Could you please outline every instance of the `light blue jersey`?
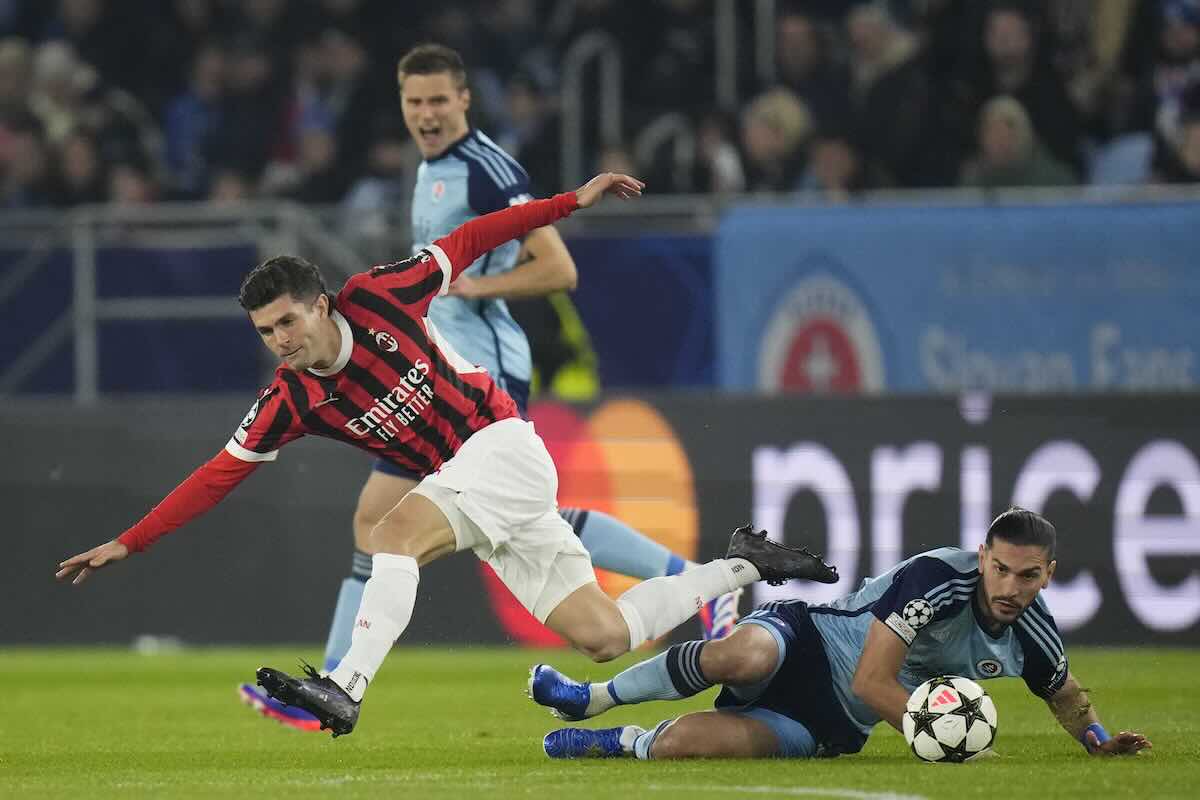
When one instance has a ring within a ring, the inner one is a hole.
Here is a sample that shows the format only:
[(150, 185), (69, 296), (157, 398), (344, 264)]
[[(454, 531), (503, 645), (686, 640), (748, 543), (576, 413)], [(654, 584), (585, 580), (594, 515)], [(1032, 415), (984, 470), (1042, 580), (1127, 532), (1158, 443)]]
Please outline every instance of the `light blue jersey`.
[(1046, 699), (1064, 684), (1068, 669), (1066, 654), (1053, 619), (1040, 595), (1014, 623), (997, 636), (990, 635), (981, 624), (975, 595), (979, 580), (977, 553), (944, 547), (914, 556), (878, 577), (866, 579), (856, 592), (829, 604), (808, 606), (809, 615), (822, 639), (830, 667), (834, 689), (849, 718), (865, 735), (881, 718), (851, 691), (852, 680), (872, 621), (878, 619), (905, 642), (908, 648), (898, 679), (909, 692), (929, 678), (950, 673), (978, 680), (1021, 676), (1034, 693)]
[[(472, 218), (530, 200), (529, 177), (523, 168), (481, 132), (474, 129), (439, 156), (422, 162), (418, 170), (412, 206), (413, 254)], [(530, 348), (524, 332), (512, 318), (504, 299), (468, 300), (448, 296), (435, 299), (428, 314), (443, 336), (467, 360), (482, 367), (522, 405), (527, 393), (532, 371)], [(494, 275), (514, 268), (521, 243), (512, 240), (483, 256), (465, 271), (470, 276)]]

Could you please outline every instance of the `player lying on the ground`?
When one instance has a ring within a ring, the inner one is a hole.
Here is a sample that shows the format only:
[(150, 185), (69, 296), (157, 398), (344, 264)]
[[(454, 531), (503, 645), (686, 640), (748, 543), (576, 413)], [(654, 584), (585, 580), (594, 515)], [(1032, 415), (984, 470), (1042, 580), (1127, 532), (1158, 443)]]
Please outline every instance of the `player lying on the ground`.
[[(467, 120), (471, 99), (465, 65), (457, 52), (442, 45), (422, 44), (407, 52), (398, 62), (397, 81), (404, 121), (423, 158), (413, 189), (410, 208), (415, 253), (469, 219), (533, 199), (529, 176), (522, 166)], [(507, 308), (506, 298), (539, 296), (574, 287), (578, 275), (570, 253), (556, 229), (550, 225), (531, 230), (521, 242), (509, 241), (484, 254), (460, 274), (447, 293), (431, 301), (428, 315), (448, 343), (469, 362), (486, 369), (497, 385), (513, 398), (520, 416), (526, 416), (533, 367), (530, 342)], [(364, 586), (371, 573), (371, 531), (420, 480), (423, 474), (379, 457), (360, 493), (353, 517), (354, 550), (350, 575), (341, 582), (324, 653), (324, 670), (334, 669), (350, 647), (351, 636)], [(563, 508), (559, 512), (568, 521), (598, 568), (641, 579), (672, 575), (697, 566), (610, 515), (594, 510)], [(238, 696), (264, 714), (295, 728), (317, 730), (317, 721), (308, 714), (280, 705), (254, 684), (242, 684)], [(711, 600), (699, 612), (705, 639), (728, 635), (737, 617), (737, 592)]]
[(553, 758), (635, 756), (639, 758), (722, 757), (813, 757), (859, 752), (872, 728), (882, 719), (899, 730), (909, 693), (925, 680), (945, 673), (976, 679), (1021, 676), (1032, 692), (1045, 699), (1060, 724), (1092, 754), (1133, 754), (1152, 745), (1143, 735), (1125, 730), (1110, 738), (1069, 666), (1053, 619), (1039, 594), (1053, 576), (1056, 532), (1042, 516), (1014, 507), (994, 519), (977, 554), (948, 547), (914, 556), (832, 604), (809, 606), (798, 600), (768, 602), (742, 620), (725, 640), (683, 643), (624, 671), (607, 683), (579, 684), (543, 664), (532, 668), (529, 687), (532, 698), (566, 720), (588, 719), (617, 705), (685, 698), (722, 683), (715, 710), (688, 714), (647, 729), (631, 726), (595, 730), (570, 728), (553, 731), (544, 738), (545, 752)]
[(748, 528), (734, 532), (727, 557), (677, 575), (646, 580), (612, 601), (597, 585), (588, 554), (556, 508), (557, 472), (542, 441), (484, 369), (469, 364), (450, 347), (426, 315), (430, 302), (483, 253), (534, 228), (547, 225), (610, 194), (627, 199), (641, 195), (641, 181), (607, 172), (575, 191), (513, 207), (472, 220), (405, 261), (383, 265), (352, 277), (332, 302), (316, 266), (290, 255), (272, 258), (250, 271), (239, 299), (267, 347), (284, 362), (221, 453), (194, 473), (139, 523), (118, 538), (62, 562), (55, 577), (81, 584), (93, 571), (124, 558), (215, 505), (262, 462), (275, 459), (279, 447), (306, 434), (325, 436), (388, 458), (425, 477), (372, 531), (372, 574), (364, 589), (348, 654), (326, 677), (307, 667), (308, 679), (297, 679), (270, 668), (259, 669), (258, 680), (275, 698), (310, 712), (337, 735), (353, 730), (365, 689), (412, 617), (421, 564), (466, 548), (490, 564), (507, 587), (534, 616), (594, 660), (606, 661), (665, 633), (695, 614), (702, 603), (758, 580), (782, 580), (797, 577), (835, 583), (836, 571), (807, 550), (782, 547)]

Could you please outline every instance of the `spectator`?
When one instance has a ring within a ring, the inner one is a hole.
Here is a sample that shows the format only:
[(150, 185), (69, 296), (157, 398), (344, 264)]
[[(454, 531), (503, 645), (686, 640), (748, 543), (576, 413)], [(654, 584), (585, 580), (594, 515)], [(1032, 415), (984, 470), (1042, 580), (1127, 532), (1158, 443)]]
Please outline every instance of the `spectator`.
[(61, 141), (79, 125), (78, 116), (82, 102), (80, 85), (84, 67), (79, 61), (70, 45), (62, 42), (49, 42), (40, 46), (34, 56), (33, 84), (28, 105), (42, 123), (48, 141), (52, 143)]
[(1014, 97), (1027, 112), (1035, 132), (1056, 159), (1068, 165), (1078, 176), (1082, 172), (1082, 124), (1080, 115), (1063, 82), (1051, 67), (1047, 59), (1039, 55), (1038, 39), (1033, 20), (1022, 6), (1015, 4), (999, 4), (991, 9), (986, 18), (984, 40), (987, 62), (984, 75), (976, 87), (976, 103), (980, 105), (980, 99), (1002, 94)]
[(7, 139), (2, 141), (3, 149), (0, 153), (0, 166), (4, 167), (0, 175), (0, 208), (35, 208), (49, 205), (51, 197), (49, 170), (49, 159), (41, 125), (35, 117), (25, 114), (9, 123)]
[(96, 142), (84, 131), (75, 131), (62, 142), (59, 148), (53, 194), (55, 204), (61, 207), (68, 207), (85, 204), (103, 203), (107, 198), (107, 178), (97, 150)]
[(116, 21), (113, 7), (105, 0), (58, 0), (57, 15), (48, 29), (46, 39), (59, 40), (70, 45), (81, 61), (98, 69), (108, 82), (127, 88), (135, 86), (139, 81), (143, 65), (139, 56), (144, 51), (135, 38), (136, 25)]
[(252, 183), (248, 176), (244, 173), (232, 168), (221, 167), (214, 170), (208, 189), (208, 201), (214, 205), (225, 206), (244, 202), (252, 198), (253, 194)]
[(283, 120), (283, 98), (274, 66), (260, 42), (252, 37), (240, 36), (234, 40), (226, 50), (226, 90), (221, 106), (218, 124), (213, 134), (212, 159), (252, 176), (258, 176), (285, 141)]
[(980, 115), (978, 156), (964, 166), (962, 185), (982, 188), (1064, 186), (1076, 184), (1077, 179), (1068, 167), (1053, 158), (1038, 140), (1027, 112), (1015, 98), (1008, 96), (994, 98), (984, 105)]
[(830, 44), (826, 30), (807, 14), (797, 10), (783, 12), (778, 19), (776, 27), (776, 56), (777, 78), (780, 84), (796, 93), (810, 108), (819, 127), (823, 129), (844, 125), (849, 117), (849, 75), (844, 65), (834, 62), (829, 53)]
[(224, 80), (225, 59), (222, 50), (210, 42), (198, 51), (193, 62), (188, 89), (169, 103), (165, 116), (166, 160), (175, 190), (184, 198), (193, 199), (203, 196), (207, 190), (210, 141), (219, 123)]
[(596, 172), (611, 172), (630, 175), (640, 174), (640, 169), (631, 151), (623, 145), (619, 144), (604, 146), (598, 155), (596, 163)]
[(215, 0), (170, 0), (169, 8), (165, 9), (149, 31), (145, 44), (147, 68), (145, 78), (138, 87), (137, 94), (157, 114), (161, 114), (171, 100), (187, 90), (199, 50), (211, 47), (213, 42), (221, 38), (222, 18)]
[(870, 187), (866, 167), (861, 156), (845, 135), (829, 133), (818, 136), (811, 145), (809, 163), (800, 184), (800, 189), (818, 195), (825, 203), (842, 204), (849, 202), (856, 196)]
[(789, 191), (795, 188), (804, 167), (804, 148), (813, 130), (811, 115), (804, 103), (789, 90), (777, 88), (757, 96), (742, 113), (742, 145), (746, 156), (747, 188), (752, 191)]
[(680, 110), (696, 116), (714, 103), (715, 52), (711, 11), (702, 0), (656, 0), (644, 10), (650, 18), (644, 25), (654, 36), (646, 48), (636, 51), (625, 50), (625, 60), (630, 73), (637, 78), (627, 83), (634, 119), (650, 119), (667, 110)]
[(1200, 183), (1200, 110), (1190, 112), (1181, 120), (1170, 148), (1160, 155), (1155, 172), (1155, 177), (1158, 182), (1176, 184), (1186, 183), (1190, 184)]
[(29, 99), (29, 89), (32, 73), (32, 52), (25, 40), (15, 37), (10, 37), (0, 40), (0, 126), (5, 118), (22, 112), (27, 108)]
[(520, 73), (509, 81), (507, 89), (507, 125), (497, 142), (525, 167), (530, 177), (531, 186), (536, 196), (547, 197), (557, 193), (560, 182), (560, 128), (558, 115), (546, 90), (528, 73)]
[(154, 203), (157, 198), (157, 186), (147, 169), (141, 164), (131, 161), (115, 163), (110, 169), (108, 178), (109, 192), (109, 201), (118, 206), (139, 206)]
[(336, 138), (332, 131), (318, 127), (312, 127), (302, 132), (299, 144), (299, 156), (293, 185), (283, 190), (285, 195), (302, 203), (331, 204), (341, 201), (347, 189), (348, 181), (337, 160), (338, 149)]
[(851, 46), (851, 125), (853, 144), (876, 168), (882, 170), (892, 182), (905, 187), (925, 186), (938, 183), (927, 145), (928, 123), (931, 113), (931, 90), (918, 59), (917, 42), (913, 36), (896, 25), (882, 3), (855, 6), (846, 16), (846, 27)]
[(696, 174), (693, 183), (700, 191), (721, 194), (743, 192), (746, 188), (746, 177), (743, 163), (732, 133), (733, 122), (725, 116), (714, 112), (707, 115), (700, 122), (697, 132), (697, 155)]
[(354, 183), (343, 202), (347, 229), (358, 238), (379, 238), (388, 233), (391, 220), (397, 218), (410, 202), (410, 172), (415, 171), (417, 159), (402, 120), (383, 119), (376, 125), (367, 160), (367, 173)]

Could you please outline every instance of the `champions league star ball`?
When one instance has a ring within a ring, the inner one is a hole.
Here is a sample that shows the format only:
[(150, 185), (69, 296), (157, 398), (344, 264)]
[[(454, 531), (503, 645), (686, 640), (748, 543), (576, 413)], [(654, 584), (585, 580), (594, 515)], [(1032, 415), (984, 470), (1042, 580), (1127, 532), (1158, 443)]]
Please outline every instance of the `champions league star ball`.
[(927, 681), (916, 688), (909, 698), (902, 720), (904, 735), (914, 754), (920, 759), (931, 762), (963, 762), (988, 749), (993, 743), (997, 728), (997, 714), (993, 701), (979, 684), (966, 678), (955, 676), (941, 676)]

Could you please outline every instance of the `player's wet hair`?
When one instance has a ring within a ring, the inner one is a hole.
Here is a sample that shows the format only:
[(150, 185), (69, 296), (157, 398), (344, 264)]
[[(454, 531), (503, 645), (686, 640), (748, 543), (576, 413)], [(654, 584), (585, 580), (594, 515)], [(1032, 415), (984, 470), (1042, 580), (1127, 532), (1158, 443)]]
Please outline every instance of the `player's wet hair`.
[(989, 549), (995, 537), (1016, 545), (1034, 545), (1046, 549), (1051, 560), (1055, 558), (1056, 538), (1056, 530), (1052, 523), (1037, 513), (1014, 506), (999, 515), (990, 525), (986, 537), (986, 544)]
[(290, 295), (297, 300), (310, 305), (319, 295), (328, 293), (323, 278), (315, 265), (301, 257), (284, 255), (270, 258), (253, 268), (244, 279), (239, 292), (239, 303), (248, 312), (262, 307), (285, 295)]
[(450, 47), (433, 43), (417, 45), (400, 59), (397, 69), (398, 78), (401, 84), (408, 75), (429, 75), (449, 73), (456, 86), (460, 90), (466, 88), (466, 70), (465, 65), (459, 53)]

